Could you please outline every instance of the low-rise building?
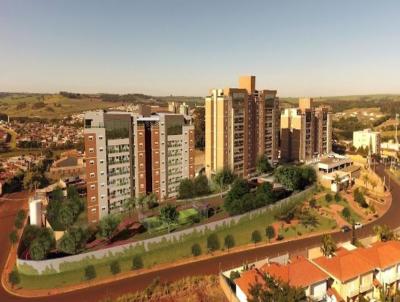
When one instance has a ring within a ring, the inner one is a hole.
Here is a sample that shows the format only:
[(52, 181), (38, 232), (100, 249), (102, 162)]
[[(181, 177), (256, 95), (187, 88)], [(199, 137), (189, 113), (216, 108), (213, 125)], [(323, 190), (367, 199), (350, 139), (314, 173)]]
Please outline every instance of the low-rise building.
[(332, 287), (340, 296), (345, 301), (354, 301), (353, 299), (361, 295), (372, 300), (374, 291), (373, 285), (375, 266), (358, 254), (357, 249), (350, 251), (342, 248), (333, 256), (322, 256), (313, 260), (313, 263), (327, 274), (328, 274), (331, 279), (329, 283), (329, 287)]
[(236, 295), (240, 302), (247, 302), (251, 297), (250, 288), (257, 283), (264, 285), (264, 274), (271, 276), (273, 278), (289, 284), (294, 287), (301, 287), (305, 289), (306, 296), (316, 301), (323, 301), (327, 294), (327, 285), (328, 275), (304, 257), (296, 257), (287, 264), (281, 264), (273, 262), (264, 265), (258, 269), (255, 268), (248, 271), (243, 272), (239, 278), (235, 279), (236, 291)]
[(354, 164), (353, 160), (344, 156), (333, 154), (328, 156), (321, 159), (317, 164), (318, 177), (322, 185), (327, 188), (332, 190), (333, 192), (337, 192), (346, 187), (353, 184), (356, 178), (360, 176), (361, 167)]

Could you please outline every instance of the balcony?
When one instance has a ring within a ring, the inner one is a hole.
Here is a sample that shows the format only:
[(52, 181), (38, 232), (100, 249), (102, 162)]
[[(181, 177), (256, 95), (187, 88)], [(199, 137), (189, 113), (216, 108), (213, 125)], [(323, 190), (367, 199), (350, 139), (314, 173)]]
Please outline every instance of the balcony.
[(360, 293), (363, 293), (368, 291), (372, 289), (373, 285), (372, 283), (367, 283), (369, 284), (361, 284), (360, 287)]
[(346, 296), (350, 298), (358, 295), (360, 291), (358, 290), (360, 289), (354, 288), (350, 289), (347, 289), (346, 294)]

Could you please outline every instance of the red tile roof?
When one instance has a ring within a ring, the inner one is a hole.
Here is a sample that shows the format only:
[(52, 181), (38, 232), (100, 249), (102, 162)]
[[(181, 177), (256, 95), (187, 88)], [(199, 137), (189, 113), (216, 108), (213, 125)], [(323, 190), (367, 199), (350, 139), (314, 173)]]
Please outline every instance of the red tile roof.
[(236, 279), (235, 280), (235, 284), (240, 287), (240, 288), (246, 296), (246, 298), (250, 296), (249, 292), (251, 287), (258, 283), (263, 284), (264, 286), (265, 282), (263, 276), (258, 270), (253, 269), (242, 273), (240, 277)]
[(351, 279), (366, 273), (371, 272), (375, 269), (375, 266), (373, 265), (358, 254), (357, 250), (349, 251), (342, 249), (334, 256), (329, 258), (324, 256), (314, 259), (315, 263), (328, 273), (343, 282), (345, 282)]
[(272, 263), (264, 265), (261, 270), (269, 275), (274, 278), (284, 282), (288, 283), (292, 286), (301, 287), (307, 287), (311, 285), (319, 282), (328, 279), (328, 275), (304, 257), (297, 257), (288, 264), (286, 265), (281, 265), (276, 263)]
[(354, 251), (357, 254), (362, 257), (367, 261), (371, 263), (375, 268), (385, 269), (396, 264), (400, 263), (400, 242), (394, 241), (390, 241), (386, 242), (379, 242), (374, 244), (368, 248), (360, 248)]

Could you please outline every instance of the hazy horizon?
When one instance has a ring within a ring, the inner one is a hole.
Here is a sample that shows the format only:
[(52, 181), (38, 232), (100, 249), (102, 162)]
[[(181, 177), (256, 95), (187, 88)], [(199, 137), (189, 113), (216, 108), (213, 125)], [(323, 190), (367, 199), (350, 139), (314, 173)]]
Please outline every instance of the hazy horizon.
[(196, 2), (176, 0), (166, 1), (132, 1), (104, 2), (92, 1), (2, 0), (0, 4), (0, 91), (28, 93), (57, 93), (61, 91), (84, 93), (141, 93), (156, 96), (205, 96), (211, 88), (236, 87), (239, 76), (249, 74), (257, 76), (256, 89), (277, 89), (279, 97), (294, 97), (307, 96), (316, 97), (389, 94), (400, 94), (400, 20), (397, 15), (400, 10), (400, 2), (393, 0), (383, 2), (355, 0), (349, 1), (341, 0), (333, 2), (305, 0), (299, 6), (298, 1), (206, 1)]

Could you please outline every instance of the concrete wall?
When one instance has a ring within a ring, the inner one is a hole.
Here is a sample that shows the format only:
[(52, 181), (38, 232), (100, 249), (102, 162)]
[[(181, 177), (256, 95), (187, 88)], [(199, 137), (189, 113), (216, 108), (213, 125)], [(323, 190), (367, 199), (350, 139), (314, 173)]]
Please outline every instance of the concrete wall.
[(152, 245), (164, 242), (171, 242), (178, 241), (189, 235), (196, 233), (201, 234), (238, 223), (241, 219), (245, 218), (250, 219), (274, 208), (277, 208), (295, 199), (300, 199), (304, 197), (315, 188), (311, 187), (301, 192), (284, 199), (272, 205), (251, 211), (247, 213), (227, 218), (217, 221), (195, 227), (172, 233), (136, 242), (129, 243), (118, 246), (112, 247), (90, 252), (54, 259), (43, 260), (39, 261), (29, 260), (17, 259), (17, 267), (25, 274), (29, 274), (34, 275), (39, 274), (54, 273), (62, 271), (75, 269), (75, 267), (80, 261), (89, 262), (98, 261), (107, 257), (111, 258), (130, 253), (133, 255), (135, 249), (139, 249), (143, 251), (148, 251), (152, 249)]

